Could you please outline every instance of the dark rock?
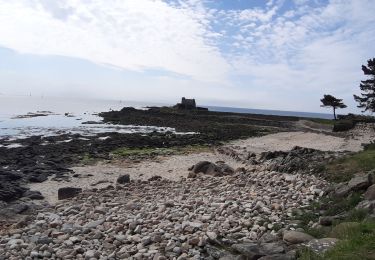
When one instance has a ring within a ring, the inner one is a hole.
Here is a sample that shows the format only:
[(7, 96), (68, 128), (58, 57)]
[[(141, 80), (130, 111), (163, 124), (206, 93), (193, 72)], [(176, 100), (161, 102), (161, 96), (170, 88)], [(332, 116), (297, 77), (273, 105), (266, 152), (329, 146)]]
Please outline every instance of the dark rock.
[(214, 259), (229, 260), (244, 260), (247, 259), (243, 256), (234, 255), (229, 252), (223, 248), (221, 246), (220, 248), (215, 246), (210, 245), (206, 245), (208, 246), (205, 246), (205, 250), (208, 256), (209, 256)]
[(48, 178), (48, 174), (44, 173), (36, 173), (38, 174), (34, 174), (28, 177), (28, 180), (31, 182), (40, 183), (46, 181)]
[(22, 174), (13, 171), (9, 171), (0, 169), (0, 201), (4, 201), (9, 202), (13, 200), (15, 200), (21, 197), (22, 195), (27, 189), (23, 187), (21, 187), (19, 182), (22, 178)]
[(16, 203), (18, 204), (14, 204), (8, 207), (9, 210), (16, 214), (19, 214), (24, 212), (28, 210), (29, 209), (29, 205), (22, 203)]
[(266, 255), (265, 253), (260, 251), (259, 245), (255, 243), (243, 243), (241, 244), (235, 244), (230, 248), (236, 252), (244, 256), (248, 259), (252, 260), (254, 259), (258, 259), (261, 257)]
[(0, 168), (0, 180), (5, 181), (13, 181), (18, 180), (22, 178), (22, 175), (19, 173), (10, 171), (2, 170)]
[(33, 200), (40, 200), (44, 199), (44, 196), (38, 191), (31, 191), (30, 190), (26, 191), (23, 195), (25, 197), (27, 197)]
[(153, 176), (148, 179), (148, 181), (157, 181), (162, 179), (162, 177), (157, 175), (155, 176)]
[(234, 173), (234, 169), (222, 162), (218, 163), (217, 165), (213, 163), (206, 161), (202, 161), (193, 166), (193, 167), (191, 171), (192, 173), (188, 176), (191, 178), (195, 177), (196, 174), (201, 173), (213, 176), (220, 176), (224, 175), (233, 174)]
[(284, 247), (282, 246), (280, 242), (273, 242), (271, 243), (262, 243), (260, 246), (260, 251), (262, 252), (266, 255), (271, 255), (278, 254), (286, 252), (285, 251)]
[(350, 192), (351, 190), (349, 186), (345, 183), (341, 183), (337, 185), (335, 189), (334, 194), (337, 197), (342, 197), (347, 196)]
[(374, 174), (370, 173), (362, 176), (357, 176), (353, 178), (349, 181), (348, 186), (352, 191), (364, 190), (371, 186), (373, 182), (373, 175)]
[(219, 167), (219, 168), (222, 174), (223, 173), (225, 175), (230, 175), (234, 173), (236, 171), (233, 168), (224, 163), (220, 163), (216, 165)]
[(375, 184), (373, 184), (373, 185), (369, 187), (366, 191), (364, 195), (364, 198), (367, 200), (375, 200)]
[(196, 178), (197, 177), (197, 173), (192, 172), (194, 171), (189, 171), (188, 176), (186, 177), (191, 178)]
[(2, 201), (9, 202), (17, 199), (21, 197), (27, 189), (23, 187), (21, 187), (19, 183), (11, 181), (9, 182), (3, 179), (2, 181), (0, 178), (0, 200)]
[(127, 175), (122, 175), (117, 178), (117, 183), (122, 184), (128, 183), (130, 182), (130, 178), (129, 174), (125, 174)]
[(289, 151), (270, 151), (261, 153), (260, 157), (259, 162), (267, 162), (267, 169), (272, 171), (276, 171), (286, 173), (309, 172), (314, 172), (319, 173), (321, 170), (322, 162), (326, 161), (326, 156), (330, 154), (330, 152), (326, 152), (309, 148), (305, 148), (297, 146)]
[(356, 207), (358, 209), (363, 209), (367, 211), (367, 212), (371, 214), (375, 213), (375, 200), (364, 200), (360, 202)]
[(82, 190), (81, 188), (65, 187), (64, 188), (60, 188), (58, 191), (58, 199), (61, 200), (76, 197), (80, 192), (81, 194)]
[(202, 162), (198, 162), (195, 166), (194, 164), (192, 171), (195, 173), (206, 173), (208, 171), (209, 167), (213, 165), (213, 163), (206, 161), (200, 161)]
[(283, 240), (288, 243), (293, 244), (298, 244), (310, 241), (311, 240), (315, 238), (312, 236), (302, 232), (296, 231), (285, 231), (283, 235)]
[(279, 238), (277, 236), (270, 233), (264, 233), (259, 240), (260, 242), (265, 243), (274, 242), (279, 240)]

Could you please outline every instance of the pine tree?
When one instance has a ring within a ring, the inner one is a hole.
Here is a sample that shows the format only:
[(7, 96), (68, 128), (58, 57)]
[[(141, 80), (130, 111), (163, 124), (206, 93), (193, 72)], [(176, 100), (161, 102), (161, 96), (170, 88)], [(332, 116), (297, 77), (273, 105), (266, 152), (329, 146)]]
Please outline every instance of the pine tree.
[(338, 99), (331, 95), (324, 95), (324, 96), (321, 100), (322, 103), (324, 103), (320, 106), (325, 107), (332, 107), (333, 109), (334, 118), (336, 121), (336, 109), (339, 108), (344, 108), (348, 107), (342, 102), (342, 99)]
[(361, 96), (354, 95), (354, 99), (360, 104), (357, 107), (364, 109), (362, 112), (368, 111), (375, 112), (375, 58), (367, 60), (367, 66), (363, 65), (362, 66), (362, 70), (365, 76), (366, 75), (370, 77), (366, 80), (361, 81), (360, 87), (361, 91), (362, 91)]

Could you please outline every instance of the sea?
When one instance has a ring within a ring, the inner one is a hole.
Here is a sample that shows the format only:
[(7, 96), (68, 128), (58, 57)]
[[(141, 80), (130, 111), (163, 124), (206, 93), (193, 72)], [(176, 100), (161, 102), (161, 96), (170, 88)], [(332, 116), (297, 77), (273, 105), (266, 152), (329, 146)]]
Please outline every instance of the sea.
[[(19, 96), (8, 96), (0, 95), (0, 138), (15, 139), (23, 138), (34, 135), (39, 135), (48, 136), (69, 133), (78, 133), (84, 135), (90, 135), (107, 132), (134, 133), (146, 133), (156, 131), (162, 132), (167, 131), (174, 131), (174, 129), (163, 127), (130, 125), (124, 126), (105, 124), (100, 122), (102, 118), (98, 116), (98, 113), (111, 110), (118, 110), (124, 107), (134, 107), (140, 109), (146, 109), (147, 106), (167, 106), (172, 104), (151, 103), (128, 101), (124, 101), (85, 99), (78, 98)], [(244, 113), (289, 116), (293, 116), (311, 118), (321, 118), (329, 119), (333, 118), (330, 114), (289, 111), (226, 107), (212, 106), (202, 106), (206, 107), (211, 111)], [(33, 116), (33, 114), (43, 114), (46, 116)], [(82, 124), (87, 121), (99, 123)]]

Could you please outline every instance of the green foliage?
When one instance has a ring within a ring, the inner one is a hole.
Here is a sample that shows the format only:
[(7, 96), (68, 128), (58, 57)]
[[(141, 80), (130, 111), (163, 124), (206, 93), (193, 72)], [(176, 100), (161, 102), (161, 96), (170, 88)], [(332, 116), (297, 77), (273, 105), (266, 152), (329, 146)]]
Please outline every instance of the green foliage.
[(336, 132), (340, 132), (347, 131), (351, 129), (355, 126), (355, 122), (352, 120), (346, 119), (348, 120), (340, 120), (334, 123), (333, 131)]
[(80, 161), (81, 163), (85, 165), (89, 165), (93, 164), (98, 160), (94, 158), (90, 155), (91, 154), (86, 153), (82, 156), (82, 157)]
[(335, 112), (337, 108), (344, 108), (348, 107), (342, 102), (342, 99), (335, 98), (334, 96), (330, 95), (323, 95), (325, 96), (321, 99), (322, 105), (320, 106), (325, 107), (331, 107), (333, 108), (334, 118), (336, 121), (336, 112)]
[(326, 179), (331, 182), (342, 182), (350, 180), (355, 174), (366, 172), (375, 169), (375, 144), (369, 144), (365, 150), (352, 155), (347, 156), (337, 159), (330, 163), (325, 166)]
[(346, 218), (347, 221), (355, 221), (357, 222), (365, 220), (368, 216), (368, 210), (364, 209), (353, 209), (348, 212), (348, 216)]
[(344, 198), (332, 198), (325, 213), (326, 216), (332, 216), (347, 212), (355, 208), (361, 200), (362, 199), (360, 194), (358, 193), (354, 193), (348, 197)]
[(363, 65), (362, 66), (363, 73), (367, 76), (368, 76), (368, 79), (364, 80), (361, 81), (360, 86), (361, 91), (361, 96), (355, 95), (354, 96), (355, 101), (359, 103), (357, 107), (362, 108), (363, 108), (363, 112), (368, 111), (374, 112), (375, 110), (375, 58), (367, 60), (367, 66)]
[(324, 259), (323, 256), (320, 256), (311, 250), (312, 249), (306, 248), (304, 247), (297, 252), (297, 256), (299, 260), (322, 260)]
[[(322, 255), (317, 254), (308, 248), (302, 248), (297, 253), (298, 259), (303, 260), (337, 260), (346, 259), (350, 260), (361, 259), (375, 259), (375, 220), (370, 219), (360, 222), (348, 222), (342, 223), (333, 228), (328, 237), (334, 237), (340, 239), (336, 246), (326, 252)], [(319, 235), (315, 237), (320, 237)]]
[(326, 237), (327, 233), (330, 231), (330, 227), (325, 227), (313, 228), (307, 227), (303, 229), (305, 230), (305, 232), (310, 235), (317, 239)]
[(346, 259), (375, 259), (375, 220), (368, 220), (354, 225), (353, 225), (340, 233), (340, 238), (342, 239), (334, 248), (330, 250), (324, 255), (324, 259), (333, 259), (337, 260)]

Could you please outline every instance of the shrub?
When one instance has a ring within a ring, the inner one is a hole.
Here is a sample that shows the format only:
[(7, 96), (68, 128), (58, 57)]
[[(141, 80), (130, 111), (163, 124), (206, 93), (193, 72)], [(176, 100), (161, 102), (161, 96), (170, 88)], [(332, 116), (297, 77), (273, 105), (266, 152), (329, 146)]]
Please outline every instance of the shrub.
[(340, 120), (336, 122), (335, 123), (333, 129), (334, 132), (338, 132), (347, 131), (351, 129), (355, 126), (355, 121), (345, 119), (347, 120)]

